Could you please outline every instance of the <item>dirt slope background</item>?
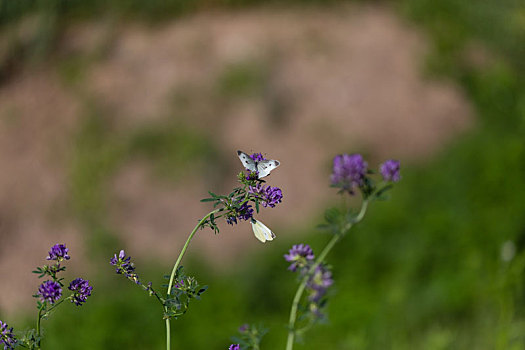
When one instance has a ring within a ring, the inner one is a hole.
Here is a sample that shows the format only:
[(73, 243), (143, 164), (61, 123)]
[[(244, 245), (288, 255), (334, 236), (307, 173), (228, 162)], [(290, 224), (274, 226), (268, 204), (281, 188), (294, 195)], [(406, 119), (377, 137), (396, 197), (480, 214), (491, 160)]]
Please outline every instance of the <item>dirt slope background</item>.
[[(275, 231), (278, 239), (294, 228), (301, 227), (301, 219), (318, 216), (322, 206), (335, 198), (327, 188), (331, 157), (336, 153), (361, 151), (368, 154), (372, 168), (386, 158), (399, 158), (403, 165), (424, 160), (473, 124), (469, 107), (457, 89), (449, 83), (424, 77), (425, 39), (386, 8), (373, 6), (350, 6), (327, 10), (263, 9), (199, 14), (154, 27), (132, 23), (92, 22), (78, 24), (68, 29), (58, 45), (56, 60), (22, 68), (0, 87), (0, 274), (6, 283), (0, 284), (0, 309), (8, 313), (29, 304), (37, 282), (29, 272), (44, 261), (48, 248), (59, 241), (67, 244), (75, 258), (71, 270), (84, 274), (90, 263), (86, 246), (96, 231), (112, 231), (133, 257), (159, 259), (169, 264), (198, 218), (205, 214), (208, 207), (198, 202), (208, 191), (225, 192), (235, 183), (235, 177), (241, 168), (235, 150), (258, 151), (283, 163), (267, 180), (282, 188), (285, 197), (278, 209), (263, 211), (259, 217)], [(221, 268), (264, 246), (254, 239), (249, 225), (241, 223), (235, 228), (224, 227), (219, 237), (204, 231), (194, 241), (191, 249), (216, 261)]]

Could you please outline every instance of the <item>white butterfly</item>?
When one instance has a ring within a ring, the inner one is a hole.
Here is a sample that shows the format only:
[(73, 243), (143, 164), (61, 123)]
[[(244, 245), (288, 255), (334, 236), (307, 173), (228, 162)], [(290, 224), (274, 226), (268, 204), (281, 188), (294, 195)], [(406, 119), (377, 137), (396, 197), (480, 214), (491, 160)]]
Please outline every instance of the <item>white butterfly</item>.
[(269, 160), (255, 161), (247, 154), (239, 150), (237, 150), (238, 156), (242, 163), (245, 168), (252, 172), (258, 171), (258, 178), (260, 179), (269, 175), (271, 171), (278, 167), (281, 163), (277, 160)]
[(271, 241), (276, 237), (274, 233), (266, 226), (261, 222), (257, 220), (253, 219), (252, 220), (252, 227), (255, 237), (263, 243), (267, 241)]

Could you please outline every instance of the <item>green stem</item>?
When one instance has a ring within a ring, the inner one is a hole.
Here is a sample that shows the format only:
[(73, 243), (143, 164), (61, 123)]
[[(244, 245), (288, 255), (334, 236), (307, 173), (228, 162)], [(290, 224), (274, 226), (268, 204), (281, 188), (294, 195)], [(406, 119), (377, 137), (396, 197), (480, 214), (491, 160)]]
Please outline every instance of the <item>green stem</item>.
[(299, 303), (306, 287), (306, 285), (311, 275), (315, 270), (324, 260), (327, 255), (335, 245), (353, 225), (361, 221), (365, 215), (368, 205), (368, 200), (364, 200), (361, 206), (361, 210), (353, 221), (349, 223), (343, 228), (339, 234), (334, 235), (325, 247), (314, 263), (305, 274), (294, 296), (290, 313), (288, 328), (288, 334), (286, 346), (286, 350), (292, 350), (294, 345), (296, 332), (295, 329), (295, 323), (297, 319), (297, 311)]
[(37, 342), (37, 349), (40, 349), (41, 326), (41, 322), (42, 318), (49, 314), (51, 311), (57, 307), (66, 300), (70, 300), (70, 297), (61, 300), (57, 303), (53, 305), (47, 310), (43, 313), (45, 303), (44, 305), (43, 303), (39, 309), (37, 323), (36, 328), (38, 341)]
[(41, 326), (42, 313), (44, 306), (44, 304), (42, 304), (39, 309), (38, 315), (36, 328), (37, 336), (37, 349), (40, 349), (40, 344)]
[[(171, 273), (167, 291), (168, 300), (171, 293), (172, 288), (174, 280), (177, 270), (188, 247), (190, 242), (197, 231), (204, 223), (210, 216), (222, 210), (221, 208), (212, 211), (202, 218), (194, 228), (188, 237), (174, 265)], [(170, 319), (166, 317), (166, 349), (170, 350), (170, 329), (171, 331), (170, 323)], [(167, 309), (165, 306), (165, 310), (167, 313)]]
[(166, 332), (167, 336), (166, 341), (167, 350), (170, 350), (171, 347), (170, 342), (170, 319), (168, 318), (167, 317), (165, 321), (166, 323)]
[(65, 298), (61, 300), (57, 303), (52, 305), (47, 311), (46, 309), (46, 313), (43, 315), (47, 315), (50, 312), (57, 307), (66, 300), (70, 300), (71, 299), (71, 295), (70, 297)]

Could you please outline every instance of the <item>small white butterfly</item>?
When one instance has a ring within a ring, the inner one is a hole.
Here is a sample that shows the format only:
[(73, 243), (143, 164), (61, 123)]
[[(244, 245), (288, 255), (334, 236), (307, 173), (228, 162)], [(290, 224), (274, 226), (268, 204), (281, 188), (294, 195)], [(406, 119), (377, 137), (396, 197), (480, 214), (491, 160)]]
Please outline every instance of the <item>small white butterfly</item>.
[(252, 172), (258, 171), (258, 178), (260, 179), (269, 175), (271, 171), (278, 167), (281, 163), (277, 160), (269, 160), (255, 161), (247, 154), (239, 150), (237, 150), (238, 156), (242, 163), (245, 168)]
[(263, 243), (267, 241), (271, 241), (276, 237), (274, 233), (266, 226), (261, 222), (257, 220), (253, 219), (252, 220), (252, 227), (254, 234), (257, 239)]

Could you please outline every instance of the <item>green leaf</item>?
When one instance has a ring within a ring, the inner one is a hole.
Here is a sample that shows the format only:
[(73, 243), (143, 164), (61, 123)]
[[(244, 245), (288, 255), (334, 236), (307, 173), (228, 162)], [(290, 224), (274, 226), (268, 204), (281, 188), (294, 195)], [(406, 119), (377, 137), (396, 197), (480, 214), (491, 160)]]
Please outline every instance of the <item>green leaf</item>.
[(201, 199), (200, 202), (208, 202), (217, 201), (217, 199), (215, 198), (204, 198), (206, 199)]

